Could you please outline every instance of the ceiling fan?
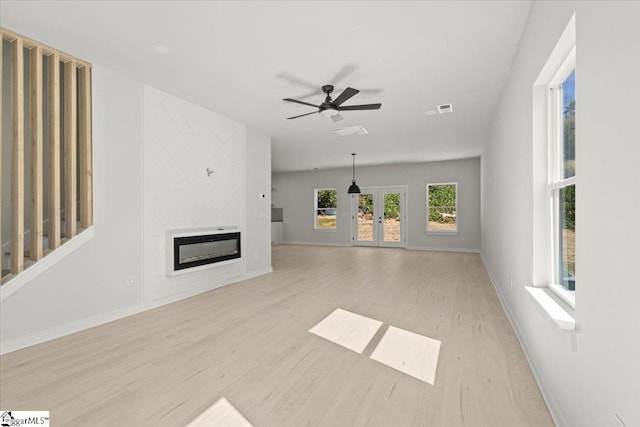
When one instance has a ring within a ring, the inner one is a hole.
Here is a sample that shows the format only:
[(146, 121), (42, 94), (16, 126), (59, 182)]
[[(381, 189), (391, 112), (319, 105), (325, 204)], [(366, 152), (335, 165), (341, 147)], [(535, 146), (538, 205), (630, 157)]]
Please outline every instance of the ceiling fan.
[(342, 120), (343, 118), (339, 113), (340, 111), (359, 110), (376, 110), (381, 107), (381, 103), (373, 104), (356, 105), (346, 106), (341, 106), (344, 102), (356, 95), (359, 91), (350, 87), (348, 87), (333, 101), (330, 94), (334, 91), (334, 85), (322, 85), (322, 91), (327, 94), (324, 102), (320, 105), (316, 105), (306, 102), (289, 98), (282, 99), (285, 101), (292, 102), (317, 108), (319, 110), (313, 112), (287, 118), (288, 119), (293, 119), (313, 114), (319, 113), (330, 118), (335, 122)]

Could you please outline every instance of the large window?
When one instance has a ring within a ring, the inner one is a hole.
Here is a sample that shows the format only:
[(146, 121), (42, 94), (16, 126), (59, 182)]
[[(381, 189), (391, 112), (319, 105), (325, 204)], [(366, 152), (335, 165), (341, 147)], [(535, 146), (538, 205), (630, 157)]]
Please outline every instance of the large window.
[(550, 137), (548, 150), (549, 174), (548, 194), (550, 198), (552, 245), (551, 249), (552, 259), (552, 287), (561, 287), (560, 291), (574, 291), (576, 283), (576, 266), (575, 252), (576, 230), (575, 226), (576, 218), (576, 136), (575, 129), (576, 105), (575, 82), (575, 57), (573, 53), (567, 59), (552, 80), (549, 86), (550, 102), (549, 133)]
[(337, 190), (334, 188), (326, 188), (322, 189), (314, 189), (314, 214), (315, 218), (314, 223), (314, 228), (318, 230), (335, 230), (337, 222)]
[(427, 184), (427, 188), (426, 192), (427, 198), (427, 232), (457, 232), (457, 216), (458, 212), (457, 207), (457, 183), (441, 183), (437, 184)]

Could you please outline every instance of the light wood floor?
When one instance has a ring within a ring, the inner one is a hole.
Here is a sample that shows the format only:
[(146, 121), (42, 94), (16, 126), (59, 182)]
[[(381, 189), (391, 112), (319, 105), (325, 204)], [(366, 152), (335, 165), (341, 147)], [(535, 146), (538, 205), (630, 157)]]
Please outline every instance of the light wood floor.
[[(50, 410), (52, 426), (110, 426), (114, 425), (185, 426), (223, 396), (256, 427), (279, 426), (510, 426), (553, 426), (552, 421), (522, 351), (477, 254), (412, 251), (394, 249), (288, 246), (273, 247), (274, 273), (230, 286), (0, 357), (0, 407), (5, 410)], [(434, 387), (372, 360), (369, 356), (389, 325), (442, 341)], [(357, 354), (306, 331), (339, 307), (385, 323), (362, 354)]]

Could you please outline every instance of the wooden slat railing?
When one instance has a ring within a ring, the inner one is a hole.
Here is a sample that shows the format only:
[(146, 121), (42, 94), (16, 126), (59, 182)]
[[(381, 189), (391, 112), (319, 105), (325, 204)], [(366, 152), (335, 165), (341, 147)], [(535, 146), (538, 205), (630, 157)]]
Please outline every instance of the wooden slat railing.
[[(9, 265), (10, 274), (5, 277), (3, 269), (3, 282), (15, 276), (82, 230), (93, 225), (92, 145), (91, 64), (11, 31), (0, 27), (1, 39), (9, 41), (10, 52), (3, 52), (3, 46), (0, 42), (0, 76), (3, 82), (0, 86), (0, 99), (2, 95), (2, 86), (8, 83), (11, 94), (11, 141), (0, 141), (0, 168), (4, 155), (11, 151), (10, 198), (2, 198), (2, 204), (11, 203), (11, 229), (0, 230), (0, 243), (10, 238)], [(25, 157), (25, 134), (30, 135), (30, 156)], [(2, 72), (2, 61), (10, 62), (10, 71), (8, 75)], [(25, 171), (29, 171), (30, 184), (25, 186)], [(25, 94), (25, 66), (29, 92)], [(29, 216), (25, 225), (25, 211)], [(65, 88), (61, 100), (61, 87)], [(0, 106), (0, 125), (2, 118), (2, 111)], [(45, 235), (49, 241), (45, 248)], [(61, 228), (64, 215), (64, 231)], [(26, 68), (25, 56), (29, 57)], [(6, 261), (4, 252), (0, 255)], [(25, 241), (27, 232), (30, 237)], [(0, 187), (2, 174), (0, 169)], [(45, 200), (48, 205), (45, 212)]]
[(48, 245), (49, 249), (55, 249), (59, 247), (61, 242), (61, 219), (60, 152), (60, 60), (59, 54), (55, 53), (48, 57), (48, 142), (49, 148), (48, 153), (49, 157), (48, 178), (47, 182), (48, 206)]
[(76, 139), (77, 123), (76, 105), (77, 99), (77, 90), (76, 65), (75, 61), (71, 60), (64, 63), (64, 169), (65, 211), (65, 238), (73, 238), (76, 234), (76, 203), (77, 199), (76, 194), (76, 155), (77, 143)]
[(21, 39), (15, 39), (12, 43), (11, 83), (12, 97), (13, 139), (11, 197), (12, 210), (11, 231), (11, 248), (10, 269), (12, 274), (18, 274), (24, 270), (24, 165), (24, 66), (23, 43)]
[(43, 66), (42, 49), (39, 47), (33, 47), (30, 52), (30, 70), (31, 114), (30, 113), (32, 142), (31, 153), (31, 231), (30, 235), (31, 241), (31, 259), (34, 261), (41, 260), (43, 253), (43, 116), (42, 112), (43, 104)]

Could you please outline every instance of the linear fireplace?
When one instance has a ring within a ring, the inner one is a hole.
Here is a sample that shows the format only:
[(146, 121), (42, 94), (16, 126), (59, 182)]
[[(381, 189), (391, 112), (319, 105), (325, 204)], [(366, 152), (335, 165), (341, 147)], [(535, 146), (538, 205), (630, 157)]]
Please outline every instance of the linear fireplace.
[(205, 233), (201, 232), (191, 234), (187, 233), (172, 234), (168, 243), (172, 248), (171, 267), (168, 274), (176, 274), (185, 270), (217, 263), (241, 258), (241, 234), (237, 231), (223, 230)]

